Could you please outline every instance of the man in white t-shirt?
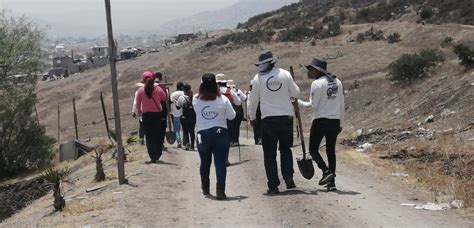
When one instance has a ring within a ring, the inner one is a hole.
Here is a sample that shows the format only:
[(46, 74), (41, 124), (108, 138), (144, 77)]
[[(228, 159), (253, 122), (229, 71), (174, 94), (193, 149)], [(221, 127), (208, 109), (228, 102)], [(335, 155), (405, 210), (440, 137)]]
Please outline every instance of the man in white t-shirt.
[[(177, 90), (171, 94), (170, 98), (170, 102), (172, 119), (173, 127), (176, 132), (177, 148), (181, 148), (182, 146), (181, 135), (180, 130), (181, 132), (181, 126), (180, 119), (181, 121), (182, 112), (181, 108), (180, 108), (176, 106), (177, 102), (181, 96), (184, 96), (184, 83), (182, 82), (178, 82), (177, 85)], [(185, 146), (188, 142), (183, 142)]]
[(290, 73), (286, 70), (275, 67), (277, 60), (271, 52), (264, 52), (259, 57), (259, 62), (255, 64), (258, 68), (258, 72), (252, 82), (252, 90), (249, 107), (251, 124), (254, 128), (256, 124), (258, 103), (260, 107), (262, 118), (261, 128), (262, 134), (262, 143), (264, 154), (265, 169), (268, 181), (268, 195), (280, 193), (278, 187), (280, 183), (276, 159), (278, 146), (280, 147), (281, 168), (282, 176), (285, 181), (287, 189), (292, 189), (296, 187), (293, 178), (293, 158), (291, 148), (293, 144), (293, 119), (295, 115), (294, 108), (292, 104), (292, 98), (298, 98), (300, 94), (300, 90), (294, 81)]
[[(310, 153), (320, 169), (322, 170), (323, 174), (322, 178), (319, 182), (320, 185), (325, 185), (329, 191), (336, 191), (335, 181), (336, 173), (336, 151), (335, 151), (337, 136), (342, 131), (341, 122), (345, 108), (343, 86), (340, 80), (327, 71), (327, 62), (315, 58), (310, 64), (305, 66), (308, 70), (308, 78), (314, 79), (311, 88), (309, 102), (299, 100), (299, 104), (308, 108), (312, 108), (313, 113), (309, 149)], [(319, 152), (319, 147), (323, 137), (326, 139), (326, 151), (328, 159), (329, 167), (325, 163)]]

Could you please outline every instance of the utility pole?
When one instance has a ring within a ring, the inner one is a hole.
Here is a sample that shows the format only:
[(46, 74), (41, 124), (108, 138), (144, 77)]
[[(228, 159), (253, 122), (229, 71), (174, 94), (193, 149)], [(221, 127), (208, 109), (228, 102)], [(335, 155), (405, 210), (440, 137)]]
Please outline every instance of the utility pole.
[(117, 159), (119, 183), (120, 185), (127, 184), (127, 180), (125, 179), (124, 156), (122, 137), (121, 124), (120, 116), (119, 99), (118, 95), (117, 82), (116, 61), (115, 44), (113, 36), (112, 20), (111, 13), (111, 7), (110, 0), (105, 0), (105, 5), (107, 25), (107, 29), (108, 35), (110, 68), (111, 74), (111, 78), (113, 98), (114, 109), (115, 123), (115, 130), (117, 135), (117, 139), (118, 154)]

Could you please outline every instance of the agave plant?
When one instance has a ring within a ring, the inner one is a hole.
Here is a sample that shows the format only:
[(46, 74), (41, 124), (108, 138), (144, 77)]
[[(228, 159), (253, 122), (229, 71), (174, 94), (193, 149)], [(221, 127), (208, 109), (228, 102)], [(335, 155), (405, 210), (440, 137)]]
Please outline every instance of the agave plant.
[(95, 149), (95, 156), (92, 156), (95, 158), (96, 162), (96, 172), (95, 179), (97, 182), (104, 181), (106, 176), (103, 167), (103, 163), (102, 156), (111, 148), (108, 146), (100, 146)]
[(49, 167), (43, 172), (42, 177), (44, 179), (49, 182), (54, 186), (53, 191), (54, 203), (53, 205), (55, 209), (55, 211), (61, 211), (65, 208), (66, 204), (63, 194), (61, 192), (61, 186), (66, 176), (70, 174), (70, 170), (68, 169), (60, 170), (56, 170), (51, 167)]
[[(113, 142), (113, 157), (116, 157), (118, 153), (118, 149), (116, 145), (117, 137), (115, 130), (110, 130), (109, 132), (109, 136), (112, 138)], [(128, 148), (129, 145), (136, 143), (140, 140), (139, 139), (136, 135), (132, 136), (129, 136), (126, 141), (126, 143), (123, 147), (124, 152), (126, 149), (130, 154), (131, 152)], [(124, 154), (124, 160), (126, 160), (126, 154)]]

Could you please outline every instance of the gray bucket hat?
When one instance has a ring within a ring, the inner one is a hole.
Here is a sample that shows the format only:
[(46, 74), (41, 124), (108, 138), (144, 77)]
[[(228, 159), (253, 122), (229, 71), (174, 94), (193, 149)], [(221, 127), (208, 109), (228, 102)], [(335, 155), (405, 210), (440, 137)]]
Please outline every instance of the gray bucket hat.
[(257, 66), (258, 66), (262, 64), (270, 62), (270, 63), (274, 64), (278, 61), (276, 57), (275, 59), (272, 53), (273, 52), (267, 51), (262, 53), (261, 53), (258, 58), (258, 61), (260, 61), (254, 64)]
[(308, 65), (304, 65), (309, 71), (311, 67), (318, 70), (319, 71), (325, 74), (328, 74), (327, 69), (327, 62), (323, 60), (317, 59), (316, 58), (312, 60), (312, 62)]

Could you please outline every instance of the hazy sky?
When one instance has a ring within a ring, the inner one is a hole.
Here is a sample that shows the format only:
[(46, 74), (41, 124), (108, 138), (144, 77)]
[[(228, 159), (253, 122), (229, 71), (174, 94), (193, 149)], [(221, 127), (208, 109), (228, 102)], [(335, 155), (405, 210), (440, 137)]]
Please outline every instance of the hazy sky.
[[(48, 34), (55, 36), (98, 36), (106, 33), (105, 18), (104, 0), (0, 0), (0, 10), (3, 8), (8, 14), (19, 15), (25, 15), (41, 26), (49, 25)], [(111, 0), (114, 29), (114, 33), (125, 33), (129, 34), (156, 29), (163, 22), (188, 16), (204, 11), (221, 9), (238, 1), (239, 0)]]

